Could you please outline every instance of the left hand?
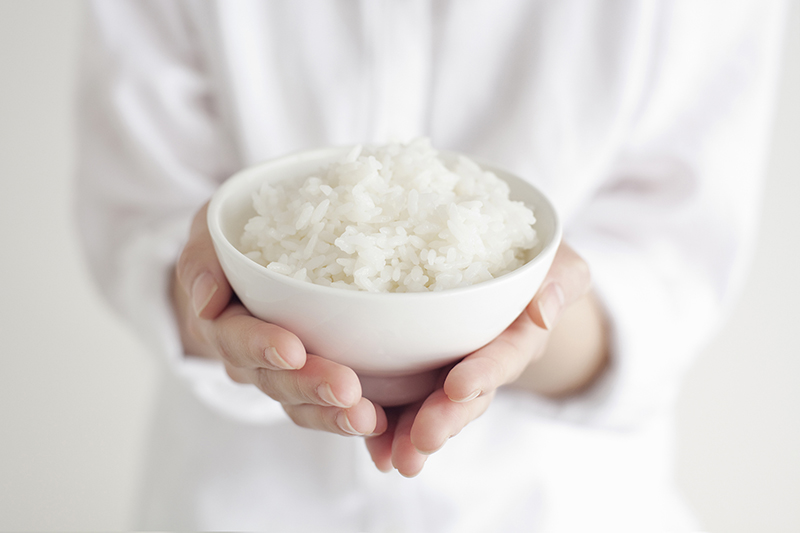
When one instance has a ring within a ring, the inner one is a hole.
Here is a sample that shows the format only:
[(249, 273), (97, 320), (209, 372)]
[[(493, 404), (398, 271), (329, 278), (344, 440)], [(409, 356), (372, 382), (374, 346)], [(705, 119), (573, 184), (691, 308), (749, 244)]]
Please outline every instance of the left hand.
[(377, 467), (384, 472), (395, 468), (405, 477), (413, 477), (421, 471), (427, 456), (441, 448), (449, 438), (459, 433), (464, 427), (487, 409), (499, 387), (514, 382), (530, 365), (544, 354), (552, 331), (563, 310), (586, 295), (591, 287), (587, 264), (570, 248), (563, 243), (556, 254), (553, 264), (540, 289), (526, 309), (507, 329), (494, 340), (454, 365), (441, 371), (438, 388), (422, 402), (395, 408), (387, 408), (388, 429), (380, 435), (366, 438), (366, 445)]

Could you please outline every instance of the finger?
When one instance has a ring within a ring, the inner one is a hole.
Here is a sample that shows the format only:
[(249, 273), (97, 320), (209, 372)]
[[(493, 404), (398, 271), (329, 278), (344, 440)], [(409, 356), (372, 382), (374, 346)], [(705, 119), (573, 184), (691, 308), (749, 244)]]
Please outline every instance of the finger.
[(450, 371), (445, 380), (443, 389), (449, 399), (455, 402), (468, 402), (482, 395), (491, 393), (499, 387), (518, 378), (531, 361), (542, 353), (548, 338), (549, 332), (535, 325), (529, 315), (523, 312), (504, 332), (487, 345), (466, 357)]
[(214, 249), (206, 221), (207, 203), (197, 213), (192, 223), (189, 238), (178, 260), (176, 271), (178, 281), (189, 297), (195, 315), (204, 319), (212, 319), (217, 317), (226, 307), (232, 296), (232, 290), (225, 276)]
[(494, 396), (493, 392), (467, 402), (452, 402), (441, 388), (426, 399), (416, 416), (410, 431), (410, 439), (415, 449), (420, 453), (427, 455), (431, 454), (440, 449), (448, 439), (458, 434), (465, 426), (485, 412)]
[(232, 304), (214, 321), (202, 321), (200, 327), (206, 330), (204, 336), (212, 342), (220, 357), (228, 364), (235, 367), (252, 369), (261, 368), (273, 370), (290, 370), (302, 368), (306, 361), (306, 352), (302, 343), (296, 335), (280, 327), (255, 318), (240, 304)]
[(562, 243), (558, 248), (551, 267), (540, 288), (528, 306), (527, 311), (534, 323), (547, 330), (552, 330), (559, 318), (564, 308), (577, 301), (589, 291), (591, 284), (591, 278), (588, 266), (580, 256), (566, 244)]
[(391, 410), (383, 416), (387, 426), (380, 434), (373, 436), (369, 436), (365, 438), (365, 444), (376, 467), (382, 472), (389, 472), (393, 469), (392, 460), (392, 447), (398, 414), (397, 410)]
[(342, 435), (357, 436), (371, 435), (386, 429), (386, 419), (383, 410), (373, 404), (365, 398), (361, 398), (355, 405), (348, 409), (344, 409), (307, 404), (295, 405), (284, 405), (284, 409), (295, 424), (307, 428), (330, 432)]
[(367, 435), (370, 437), (374, 437), (378, 436), (382, 434), (388, 430), (388, 420), (387, 415), (385, 411), (382, 406), (373, 403), (374, 409), (375, 407), (376, 419), (375, 426), (371, 434)]
[(252, 385), (253, 379), (251, 370), (232, 366), (232, 365), (225, 363), (224, 367), (228, 376), (235, 382), (242, 384)]
[(321, 357), (309, 354), (306, 358), (306, 363), (301, 369), (288, 371), (277, 371), (266, 369), (252, 369), (252, 382), (267, 395), (285, 405), (311, 404), (321, 406), (348, 408), (355, 406), (361, 398), (361, 387), (358, 377), (352, 369)]
[(411, 429), (421, 404), (415, 404), (405, 408), (400, 412), (395, 429), (392, 444), (392, 465), (397, 469), (399, 473), (405, 477), (414, 477), (420, 472), (428, 456), (419, 452), (414, 445), (411, 439)]

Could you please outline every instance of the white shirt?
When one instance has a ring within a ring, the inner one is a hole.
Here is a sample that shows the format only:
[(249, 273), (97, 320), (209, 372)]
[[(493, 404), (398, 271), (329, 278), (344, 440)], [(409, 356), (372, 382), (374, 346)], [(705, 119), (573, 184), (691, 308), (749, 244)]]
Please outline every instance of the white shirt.
[[(599, 1), (406, 1), (104, 0), (94, 2), (88, 21), (79, 112), (78, 213), (90, 264), (107, 297), (166, 363), (141, 501), (140, 529), (303, 531), (579, 531), (681, 529), (692, 524), (672, 486), (670, 409), (684, 371), (719, 322), (741, 284), (752, 245), (785, 5), (781, 2)], [(233, 384), (220, 366), (183, 353), (169, 305), (168, 282), (194, 213), (223, 180), (242, 167), (292, 151), (329, 145), (406, 140), (424, 134), (439, 148), (458, 150), (502, 166), (536, 183), (552, 198), (565, 222), (565, 239), (589, 262), (596, 290), (612, 321), (612, 365), (602, 378), (584, 394), (558, 403), (503, 390), (486, 413), (431, 457), (417, 479), (376, 471), (361, 440), (296, 428), (276, 403), (252, 387)]]

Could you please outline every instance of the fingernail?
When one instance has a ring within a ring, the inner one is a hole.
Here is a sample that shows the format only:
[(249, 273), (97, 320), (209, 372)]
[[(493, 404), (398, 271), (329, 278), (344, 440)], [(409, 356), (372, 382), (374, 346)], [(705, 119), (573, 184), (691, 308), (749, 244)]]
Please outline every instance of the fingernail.
[(383, 467), (377, 463), (378, 462), (373, 461), (376, 467), (380, 472), (384, 473), (388, 473), (394, 470), (394, 469), (391, 465), (384, 467)]
[(429, 456), (437, 452), (443, 448), (447, 441), (446, 439), (440, 446), (433, 450), (429, 451), (423, 451), (415, 448), (417, 452), (421, 454), (422, 455)]
[(404, 472), (398, 470), (399, 473), (404, 477), (409, 479), (413, 478), (417, 476), (421, 473), (422, 467), (421, 467), (417, 470), (412, 472), (408, 472), (404, 473)]
[(213, 276), (208, 272), (204, 272), (194, 281), (192, 288), (192, 303), (197, 317), (203, 311), (219, 288)]
[(265, 358), (268, 364), (270, 364), (278, 369), (285, 370), (294, 370), (295, 368), (288, 363), (277, 351), (274, 347), (268, 347), (265, 351)]
[(463, 403), (468, 402), (475, 399), (476, 398), (480, 395), (482, 391), (478, 389), (469, 394), (467, 397), (460, 399), (452, 399), (450, 400), (459, 403)]
[(563, 291), (559, 284), (555, 283), (550, 283), (544, 290), (538, 300), (537, 305), (546, 329), (551, 330), (560, 315), (563, 308), (565, 299)]
[(355, 430), (349, 420), (345, 411), (340, 411), (337, 415), (336, 420), (337, 426), (343, 431), (351, 435), (361, 435), (361, 433)]
[(327, 383), (322, 383), (316, 390), (317, 394), (322, 401), (332, 406), (344, 408), (349, 407), (336, 398), (332, 390), (331, 386)]

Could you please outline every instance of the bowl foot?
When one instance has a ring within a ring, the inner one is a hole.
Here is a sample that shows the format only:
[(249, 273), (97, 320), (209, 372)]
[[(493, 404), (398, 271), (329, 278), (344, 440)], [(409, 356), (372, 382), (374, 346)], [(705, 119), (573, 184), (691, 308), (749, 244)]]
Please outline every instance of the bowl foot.
[(403, 405), (423, 400), (435, 390), (440, 369), (417, 374), (401, 376), (381, 377), (377, 376), (359, 375), (362, 388), (362, 396), (384, 407), (389, 407)]

